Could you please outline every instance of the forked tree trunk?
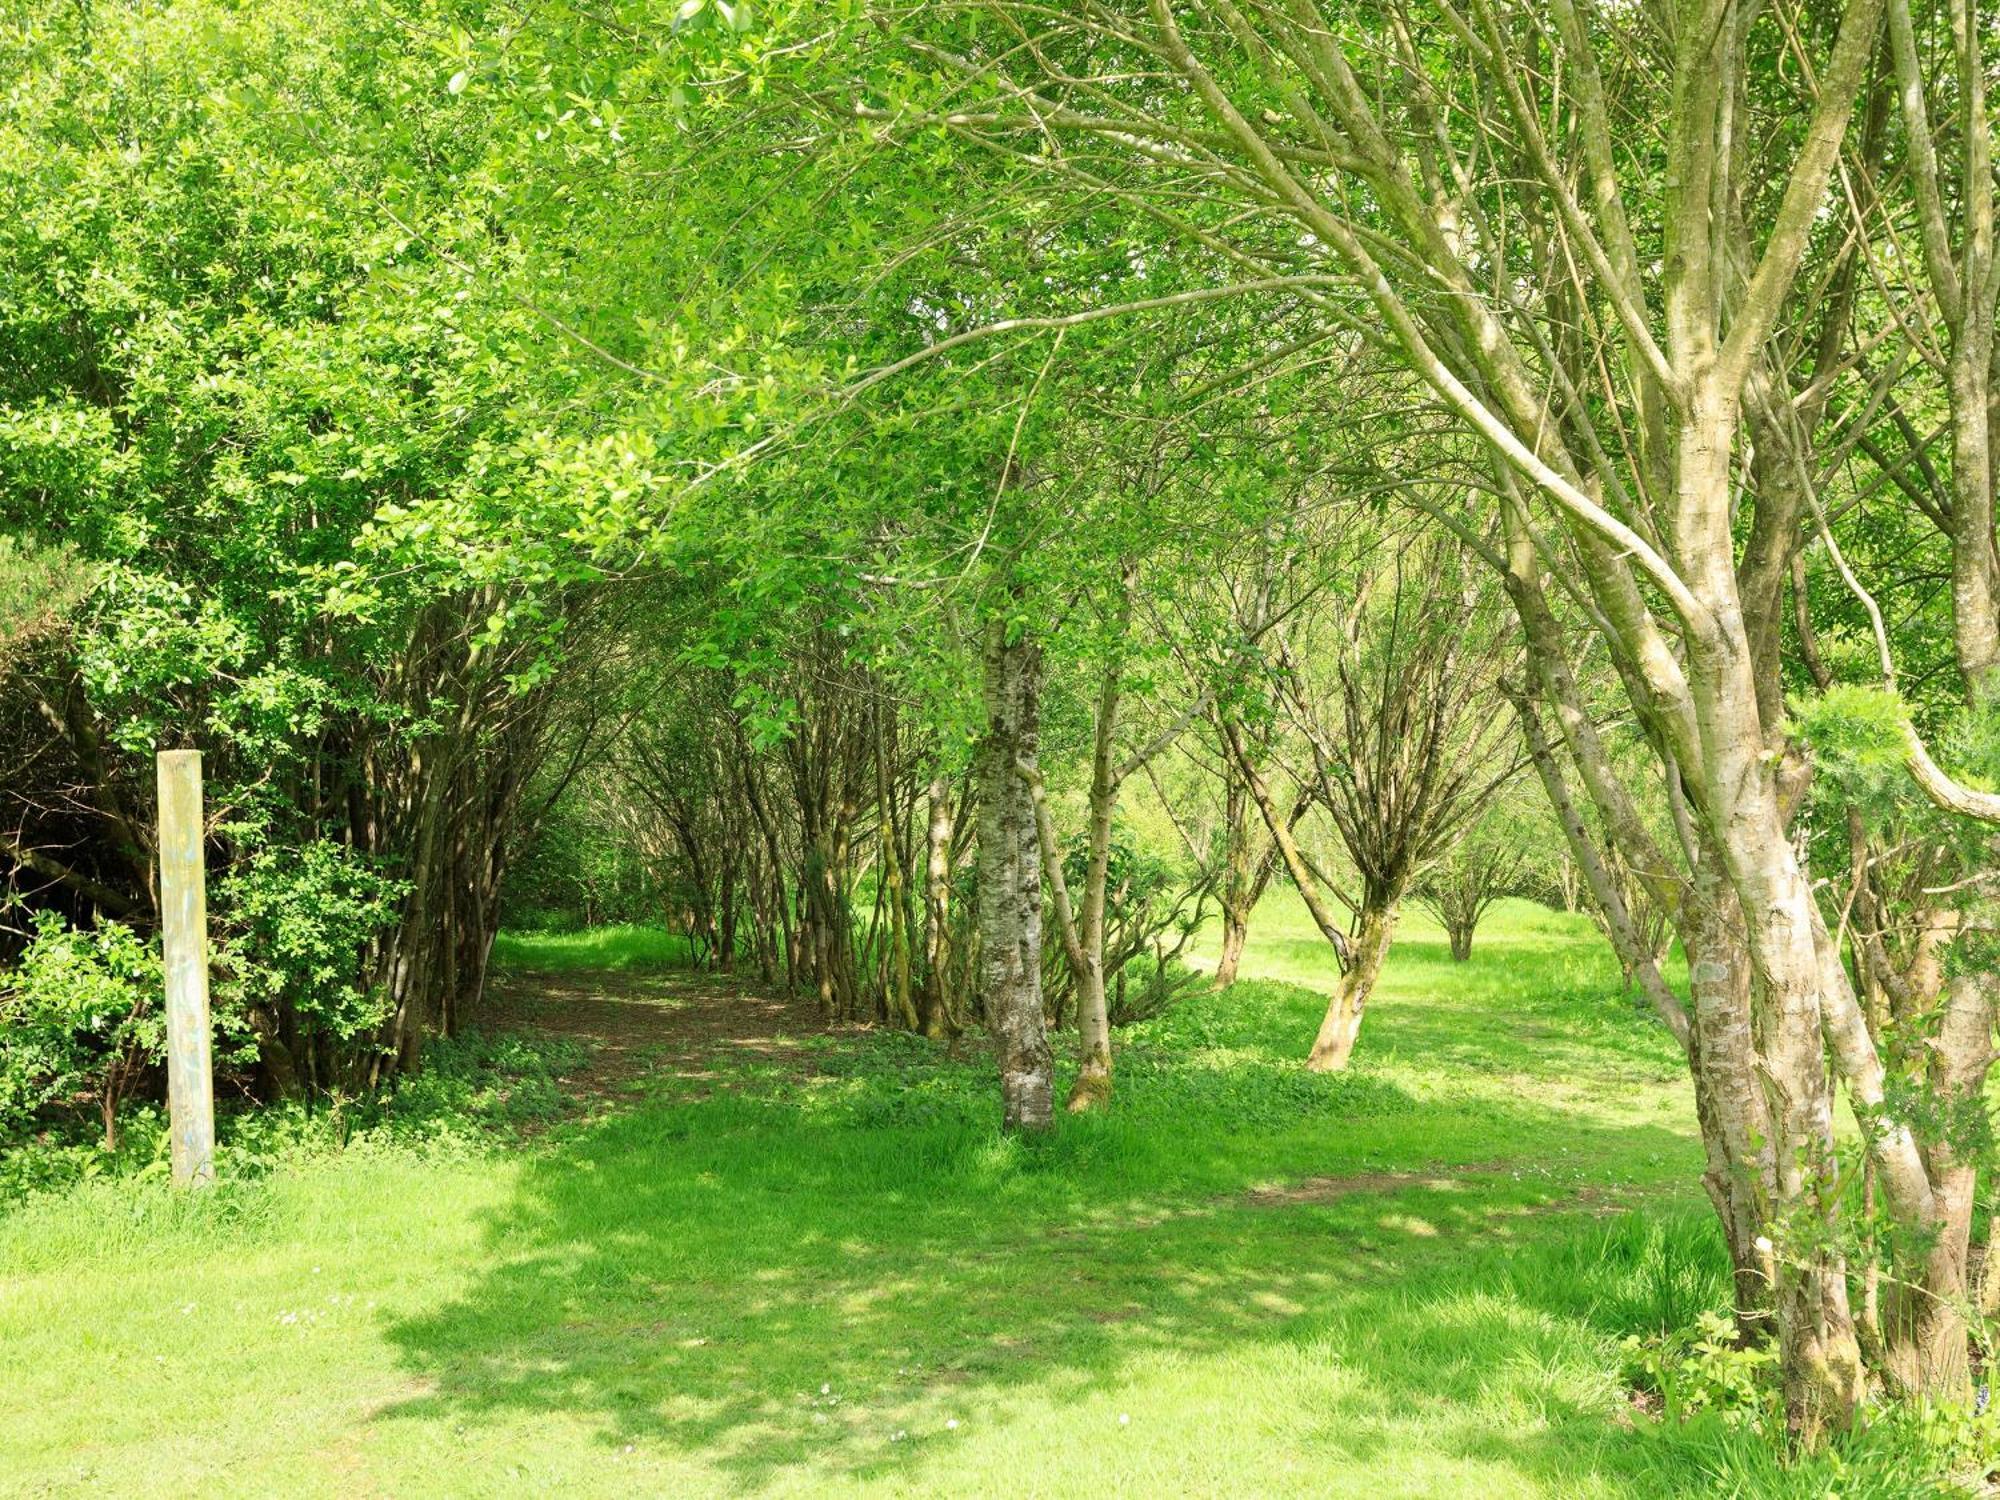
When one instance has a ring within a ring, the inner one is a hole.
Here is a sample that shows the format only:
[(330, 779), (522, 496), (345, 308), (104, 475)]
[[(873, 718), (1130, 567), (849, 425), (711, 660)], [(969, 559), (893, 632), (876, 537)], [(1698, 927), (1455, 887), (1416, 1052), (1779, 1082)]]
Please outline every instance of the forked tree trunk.
[[(1378, 916), (1370, 936), (1378, 946), (1371, 961), (1365, 961), (1328, 907), (1292, 834), (1290, 821), (1279, 815), (1268, 787), (1249, 758), (1240, 726), (1225, 715), (1218, 718), (1224, 740), (1299, 895), (1319, 931), (1342, 961), (1342, 975), (1308, 1059), (1308, 1067), (1319, 1072), (1344, 1068), (1358, 1037), (1362, 1015), (1393, 933), (1396, 900), (1377, 903)], [(1371, 928), (1366, 913), (1371, 904), (1365, 897), (1363, 930)]]
[(1277, 862), (1278, 852), (1274, 844), (1266, 845), (1260, 854), (1251, 855), (1246, 826), (1244, 848), (1248, 868), (1240, 872), (1232, 864), (1219, 900), (1223, 921), (1221, 950), (1212, 980), (1214, 988), (1225, 988), (1236, 981), (1247, 946), (1248, 931), (1256, 907), (1264, 895)]
[(1366, 1008), (1391, 945), (1399, 911), (1398, 897), (1393, 893), (1375, 900), (1365, 901), (1347, 965), (1339, 979), (1306, 1064), (1311, 1071), (1342, 1071), (1348, 1064), (1359, 1035)]
[(980, 966), (985, 1014), (998, 1056), (1005, 1130), (1043, 1131), (1052, 1124), (1053, 1062), (1045, 1028), (1041, 989), (1041, 866), (1033, 796), (1019, 767), (1035, 765), (1038, 738), (1039, 648), (1028, 638), (1009, 639), (1007, 621), (996, 618), (986, 626), (983, 655), (986, 732), (981, 754), (978, 905), (981, 940)]

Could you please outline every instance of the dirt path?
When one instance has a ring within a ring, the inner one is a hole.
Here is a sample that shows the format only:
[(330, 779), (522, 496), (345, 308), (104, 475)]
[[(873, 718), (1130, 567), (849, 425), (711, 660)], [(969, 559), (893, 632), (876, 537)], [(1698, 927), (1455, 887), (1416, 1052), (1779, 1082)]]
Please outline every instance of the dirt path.
[(812, 1071), (812, 1058), (800, 1039), (827, 1030), (816, 1006), (807, 999), (772, 997), (733, 977), (682, 971), (631, 974), (605, 971), (560, 972), (510, 968), (496, 973), (490, 983), (484, 1021), (497, 1029), (516, 1030), (580, 1041), (591, 1050), (588, 1066), (564, 1080), (585, 1097), (614, 1097), (641, 1076), (669, 1076), (692, 1080), (713, 1079), (748, 1057), (790, 1063), (803, 1073)]

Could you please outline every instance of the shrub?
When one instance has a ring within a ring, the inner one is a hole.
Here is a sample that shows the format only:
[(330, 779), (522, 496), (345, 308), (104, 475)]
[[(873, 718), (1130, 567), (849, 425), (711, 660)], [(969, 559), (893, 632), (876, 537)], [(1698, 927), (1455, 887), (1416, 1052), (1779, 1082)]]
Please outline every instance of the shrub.
[(47, 1107), (85, 1095), (95, 1100), (102, 1119), (106, 1149), (116, 1149), (118, 1106), (164, 1053), (164, 1026), (159, 1002), (164, 980), (158, 950), (121, 923), (105, 922), (88, 929), (71, 928), (61, 915), (46, 910), (35, 914), (35, 934), (0, 996), (0, 1133), (19, 1134)]
[(1712, 1310), (1701, 1313), (1691, 1327), (1663, 1335), (1631, 1336), (1624, 1341), (1628, 1376), (1636, 1386), (1658, 1393), (1668, 1417), (1679, 1421), (1707, 1412), (1714, 1412), (1726, 1422), (1756, 1425), (1775, 1439), (1782, 1439), (1782, 1421), (1775, 1375), (1779, 1355), (1774, 1345), (1742, 1345), (1731, 1316)]
[[(1144, 850), (1123, 827), (1114, 829), (1108, 851), (1103, 938), (1103, 963), (1111, 1025), (1126, 1026), (1153, 1017), (1207, 981), (1178, 962), (1204, 921), (1210, 889), (1207, 880), (1184, 881), (1170, 862)], [(1045, 1003), (1051, 1018), (1060, 1023), (1075, 996), (1075, 981), (1061, 943), (1056, 941), (1053, 913), (1046, 917), (1043, 974)], [(1080, 898), (1087, 876), (1089, 849), (1087, 837), (1073, 840), (1065, 856), (1065, 877), (1073, 895)], [(976, 907), (976, 892), (966, 887), (965, 910)]]
[[(579, 1113), (579, 1100), (563, 1081), (587, 1056), (582, 1044), (566, 1039), (467, 1031), (456, 1038), (433, 1040), (425, 1049), (423, 1068), (399, 1078), (389, 1089), (355, 1098), (331, 1091), (317, 1099), (255, 1105), (224, 1099), (217, 1113), (217, 1174), (224, 1192), (304, 1161), (343, 1151), (380, 1152), (425, 1158), (464, 1159), (494, 1150), (519, 1150), (523, 1130), (550, 1127)], [(168, 1166), (168, 1114), (159, 1104), (143, 1103), (126, 1109), (116, 1149), (47, 1131), (0, 1153), (0, 1208), (8, 1208), (34, 1195), (68, 1192), (81, 1182), (104, 1179), (132, 1193), (141, 1182), (164, 1181)]]
[(218, 885), (218, 899), (230, 930), (216, 953), (218, 1016), (242, 1018), (256, 1033), (267, 1062), (284, 1075), (284, 1092), (292, 1086), (290, 1052), (323, 1039), (340, 1045), (375, 1030), (386, 1016), (385, 999), (365, 985), (364, 956), (379, 934), (394, 923), (407, 885), (384, 875), (350, 848), (320, 838), (293, 848), (265, 847), (235, 869)]
[(1113, 978), (1108, 1003), (1109, 1019), (1112, 1026), (1127, 1027), (1159, 1016), (1184, 999), (1208, 988), (1208, 976), (1174, 960), (1162, 962), (1148, 956), (1140, 958), (1122, 967)]

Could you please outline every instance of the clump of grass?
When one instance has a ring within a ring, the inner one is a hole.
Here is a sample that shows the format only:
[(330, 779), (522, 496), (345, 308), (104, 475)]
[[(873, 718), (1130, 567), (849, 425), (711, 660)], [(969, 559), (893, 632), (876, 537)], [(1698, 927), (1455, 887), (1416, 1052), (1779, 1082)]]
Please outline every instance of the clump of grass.
[(1661, 1213), (1620, 1216), (1597, 1228), (1555, 1244), (1512, 1274), (1517, 1287), (1530, 1280), (1566, 1309), (1614, 1335), (1667, 1335), (1692, 1325), (1702, 1313), (1728, 1307), (1732, 1293), (1730, 1264), (1713, 1216), (1687, 1207)]

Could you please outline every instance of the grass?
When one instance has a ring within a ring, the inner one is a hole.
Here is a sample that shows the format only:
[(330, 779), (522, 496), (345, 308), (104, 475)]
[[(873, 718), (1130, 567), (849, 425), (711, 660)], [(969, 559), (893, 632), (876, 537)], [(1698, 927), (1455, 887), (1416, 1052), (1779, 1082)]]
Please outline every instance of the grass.
[(629, 924), (614, 924), (578, 931), (501, 932), (495, 941), (493, 960), (496, 964), (549, 972), (605, 971), (618, 972), (651, 972), (682, 967), (689, 963), (690, 947), (687, 936), (657, 927)]
[[(28, 1200), (0, 1222), (0, 1491), (242, 1495), (1217, 1495), (1412, 1496), (1907, 1495), (1919, 1492), (1900, 1447), (1872, 1436), (1826, 1462), (1783, 1469), (1755, 1435), (1709, 1422), (1676, 1429), (1634, 1415), (1621, 1381), (1621, 1337), (1679, 1327), (1726, 1296), (1723, 1261), (1699, 1193), (1688, 1087), (1669, 1041), (1617, 993), (1616, 970), (1581, 922), (1511, 905), (1489, 922), (1468, 965), (1451, 964), (1439, 933), (1410, 921), (1348, 1075), (1316, 1078), (1300, 1069), (1331, 971), (1301, 912), (1274, 898), (1253, 930), (1246, 980), (1124, 1034), (1117, 1108), (1033, 1144), (999, 1138), (987, 1065), (896, 1034), (809, 1035), (697, 1076), (650, 1074), (632, 1104), (482, 1149), (418, 1150), (394, 1138), (306, 1155), (192, 1201), (149, 1181), (92, 1184)], [(508, 961), (580, 970), (593, 952), (624, 968), (661, 949), (631, 935), (586, 941), (515, 939)]]

